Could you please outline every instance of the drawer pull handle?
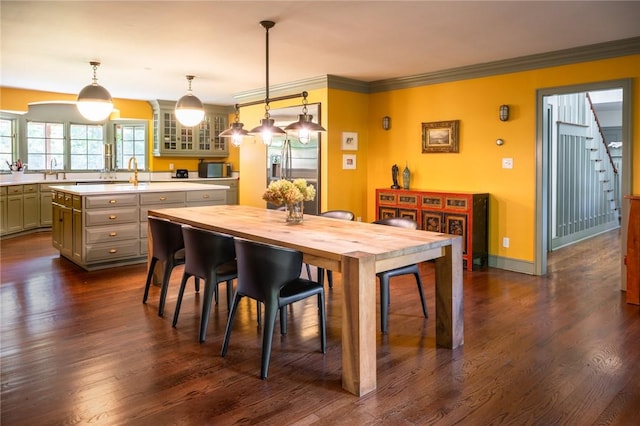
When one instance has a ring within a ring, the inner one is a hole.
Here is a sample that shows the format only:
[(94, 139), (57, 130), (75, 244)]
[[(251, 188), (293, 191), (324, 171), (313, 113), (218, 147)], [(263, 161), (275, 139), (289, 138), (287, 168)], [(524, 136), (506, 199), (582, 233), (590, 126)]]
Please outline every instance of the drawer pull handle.
[(117, 200), (112, 199), (108, 201), (110, 202), (108, 203), (112, 204), (116, 204), (117, 202)]
[(109, 218), (111, 220), (117, 219), (117, 215), (110, 215)]
[(167, 200), (167, 197), (162, 196), (161, 198), (160, 196), (160, 201), (164, 201)]
[(117, 236), (117, 232), (110, 232), (109, 235), (110, 237), (114, 237)]
[(201, 198), (206, 199), (210, 198), (211, 197), (207, 194), (206, 194)]
[(114, 254), (117, 253), (117, 249), (110, 249), (109, 252), (110, 254)]

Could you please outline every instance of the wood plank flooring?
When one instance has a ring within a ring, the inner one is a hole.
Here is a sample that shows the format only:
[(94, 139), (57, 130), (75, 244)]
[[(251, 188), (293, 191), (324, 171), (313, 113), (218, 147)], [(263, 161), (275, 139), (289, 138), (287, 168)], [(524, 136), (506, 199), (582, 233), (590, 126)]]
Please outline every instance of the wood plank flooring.
[(1, 425), (59, 425), (82, 424), (113, 425), (229, 425), (233, 424), (300, 425), (484, 425), (495, 424), (522, 425), (640, 425), (640, 308), (625, 303), (625, 294), (619, 290), (619, 233), (615, 230), (550, 255), (548, 276), (538, 277), (492, 269), (464, 274), (465, 345), (457, 350), (435, 349), (433, 272), (431, 264), (421, 265), (431, 318), (423, 319), (415, 285), (409, 278), (392, 279), (389, 335), (378, 334), (377, 358), (378, 390), (360, 399), (342, 390), (340, 381), (341, 287), (340, 274), (334, 274), (335, 288), (327, 291), (328, 351), (320, 354), (315, 299), (290, 308), (288, 336), (275, 331), (269, 379), (259, 380), (261, 331), (256, 322), (255, 304), (247, 301), (240, 308), (226, 358), (219, 357), (227, 311), (224, 299), (213, 310), (205, 344), (198, 343), (200, 298), (189, 284), (177, 328), (170, 327), (182, 268), (174, 270), (164, 318), (157, 316), (158, 287), (152, 288), (148, 304), (141, 304), (146, 264), (87, 273), (59, 256), (51, 247), (49, 231), (1, 241), (1, 334)]

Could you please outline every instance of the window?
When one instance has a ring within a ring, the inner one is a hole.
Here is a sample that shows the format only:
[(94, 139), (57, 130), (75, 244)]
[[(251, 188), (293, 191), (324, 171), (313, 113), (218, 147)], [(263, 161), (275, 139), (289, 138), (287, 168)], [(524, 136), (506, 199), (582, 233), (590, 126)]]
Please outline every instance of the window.
[(27, 163), (30, 170), (45, 170), (52, 167), (56, 163), (56, 169), (63, 169), (64, 161), (64, 123), (58, 123), (27, 121)]
[(128, 162), (131, 157), (136, 158), (139, 169), (146, 169), (147, 135), (147, 126), (145, 122), (127, 123), (121, 123), (119, 122), (114, 124), (115, 155), (116, 169), (126, 169), (128, 166)]
[(16, 135), (16, 120), (12, 119), (4, 119), (0, 119), (0, 166), (3, 170), (5, 164), (13, 162), (14, 142)]
[(103, 125), (70, 124), (70, 170), (102, 170), (104, 166), (103, 148), (104, 144)]

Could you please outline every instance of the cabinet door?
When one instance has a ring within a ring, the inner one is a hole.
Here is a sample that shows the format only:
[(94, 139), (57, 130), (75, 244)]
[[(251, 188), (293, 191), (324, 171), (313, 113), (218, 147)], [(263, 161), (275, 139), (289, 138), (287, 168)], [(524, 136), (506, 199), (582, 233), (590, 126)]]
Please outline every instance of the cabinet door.
[(60, 253), (68, 257), (72, 257), (73, 251), (73, 221), (72, 208), (64, 206), (60, 208), (61, 224), (60, 235)]
[(4, 234), (7, 230), (7, 196), (3, 195), (4, 196), (0, 196), (0, 234)]
[(52, 226), (52, 192), (48, 191), (40, 194), (40, 226)]
[(15, 232), (23, 230), (23, 195), (21, 194), (19, 195), (11, 195), (7, 197), (7, 232)]
[(28, 194), (24, 194), (23, 199), (23, 229), (30, 229), (39, 227), (40, 219), (40, 201), (38, 193), (30, 193)]
[(72, 212), (72, 239), (71, 243), (72, 251), (72, 255), (73, 259), (77, 262), (81, 262), (83, 258), (83, 233), (82, 212), (81, 210), (73, 209)]
[(462, 250), (464, 256), (467, 252), (467, 240), (468, 236), (467, 225), (467, 220), (468, 216), (464, 214), (444, 213), (444, 227), (443, 232), (454, 235), (458, 235), (462, 236)]
[(62, 220), (62, 206), (54, 202), (51, 207), (52, 211), (52, 244), (54, 248), (60, 250), (62, 245), (62, 227), (63, 229)]
[(432, 232), (444, 232), (443, 223), (443, 216), (442, 212), (434, 211), (428, 211), (422, 210), (421, 213), (422, 222), (421, 225), (421, 229)]

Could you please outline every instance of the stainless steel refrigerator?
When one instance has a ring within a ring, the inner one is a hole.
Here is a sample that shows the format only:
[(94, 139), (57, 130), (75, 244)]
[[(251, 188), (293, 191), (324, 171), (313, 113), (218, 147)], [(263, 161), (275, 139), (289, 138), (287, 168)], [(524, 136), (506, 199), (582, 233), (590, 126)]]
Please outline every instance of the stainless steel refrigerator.
[[(315, 199), (304, 203), (304, 214), (319, 214), (320, 186), (320, 134), (312, 135), (308, 143), (302, 144), (294, 133), (281, 136), (274, 136), (271, 144), (267, 149), (267, 184), (274, 180), (282, 178), (291, 179), (303, 178), (317, 190)], [(277, 126), (284, 128), (289, 124), (298, 120), (298, 115), (302, 113), (303, 105), (285, 108), (273, 109), (269, 111)], [(319, 104), (307, 104), (308, 114), (313, 116), (313, 122), (319, 123), (320, 119), (319, 114), (320, 109)], [(268, 208), (274, 209), (280, 207), (267, 203)]]

